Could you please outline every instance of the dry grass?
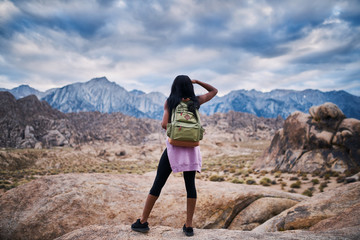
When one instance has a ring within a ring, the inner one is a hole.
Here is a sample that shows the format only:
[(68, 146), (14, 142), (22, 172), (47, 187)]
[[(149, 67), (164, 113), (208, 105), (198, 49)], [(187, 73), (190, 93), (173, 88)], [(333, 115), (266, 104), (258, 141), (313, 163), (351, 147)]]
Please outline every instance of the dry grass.
[(137, 158), (142, 160), (140, 161), (131, 157), (129, 154), (124, 156), (119, 156), (118, 151), (111, 150), (110, 146), (106, 146), (107, 149), (106, 154), (100, 154), (101, 150), (96, 146), (87, 146), (82, 150), (76, 150), (72, 148), (34, 149), (6, 149), (0, 150), (0, 189), (8, 190), (45, 175), (51, 175), (71, 173), (101, 173), (122, 174), (126, 173), (141, 174), (156, 170), (157, 164), (157, 160), (150, 156), (146, 158), (139, 149), (144, 149), (143, 145), (137, 149), (129, 149), (130, 152), (137, 152), (137, 155), (143, 155)]
[[(71, 148), (35, 149), (0, 149), (0, 190), (5, 191), (45, 175), (50, 175), (72, 173), (81, 173), (142, 174), (155, 171), (160, 157), (165, 147), (163, 143), (153, 143), (136, 146), (126, 146), (115, 143), (100, 142), (81, 146), (76, 149)], [(270, 141), (225, 142), (217, 143), (208, 142), (203, 143), (201, 147), (203, 163), (201, 174), (197, 174), (195, 178), (207, 181), (225, 181), (237, 184), (258, 184), (279, 190), (297, 192), (309, 196), (332, 189), (342, 184), (344, 177), (352, 173), (342, 173), (328, 172), (323, 174), (317, 173), (310, 174), (306, 173), (266, 172), (268, 171), (254, 172), (251, 167), (254, 161), (269, 146)], [(174, 175), (180, 177), (181, 173)]]

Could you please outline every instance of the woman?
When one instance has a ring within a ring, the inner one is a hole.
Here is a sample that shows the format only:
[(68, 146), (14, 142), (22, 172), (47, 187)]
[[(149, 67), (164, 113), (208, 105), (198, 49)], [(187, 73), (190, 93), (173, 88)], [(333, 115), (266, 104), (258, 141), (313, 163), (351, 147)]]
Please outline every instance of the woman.
[[(178, 172), (182, 170), (187, 193), (187, 215), (186, 222), (183, 227), (184, 233), (188, 236), (193, 236), (192, 220), (193, 218), (197, 196), (195, 185), (195, 177), (196, 171), (201, 172), (201, 156), (199, 146), (195, 147), (177, 147), (172, 145), (166, 140), (167, 147), (164, 151), (160, 159), (155, 180), (146, 200), (141, 219), (139, 219), (131, 226), (132, 230), (140, 232), (145, 232), (149, 231), (148, 223), (147, 221), (151, 211), (157, 199), (171, 172)], [(195, 108), (199, 109), (200, 105), (212, 99), (218, 92), (216, 88), (206, 83), (196, 80), (192, 80), (187, 76), (181, 75), (176, 77), (172, 85), (170, 96), (165, 102), (164, 107), (164, 113), (161, 125), (166, 130), (167, 123), (171, 122), (171, 113), (181, 101), (190, 99), (194, 104), (188, 107), (190, 111), (195, 112)], [(193, 84), (198, 84), (207, 90), (209, 92), (199, 96), (195, 96)]]

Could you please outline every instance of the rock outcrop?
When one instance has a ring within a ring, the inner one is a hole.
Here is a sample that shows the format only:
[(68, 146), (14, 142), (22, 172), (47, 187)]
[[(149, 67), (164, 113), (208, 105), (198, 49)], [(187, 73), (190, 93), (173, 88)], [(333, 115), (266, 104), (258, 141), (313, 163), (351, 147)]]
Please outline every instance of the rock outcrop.
[[(128, 226), (141, 215), (143, 206), (154, 177), (152, 176), (99, 174), (66, 174), (62, 175), (47, 176), (30, 182), (8, 191), (0, 197), (0, 239), (54, 239), (72, 231), (92, 225), (109, 225), (113, 226), (122, 224)], [(241, 229), (244, 224), (250, 231), (250, 226), (254, 227), (270, 218), (275, 214), (273, 209), (268, 209), (267, 199), (272, 200), (276, 198), (279, 206), (282, 200), (286, 203), (280, 208), (284, 209), (308, 198), (301, 195), (278, 191), (259, 186), (253, 186), (225, 183), (217, 183), (197, 180), (198, 199), (194, 222), (196, 228), (226, 228), (230, 226)], [(163, 190), (161, 195), (154, 208), (149, 220), (151, 226), (165, 226), (177, 228), (181, 228), (185, 222), (186, 212), (186, 193), (183, 178), (170, 177)], [(251, 214), (255, 213), (255, 208), (265, 208), (261, 210), (264, 216), (251, 219), (251, 216), (244, 216), (248, 222), (239, 221), (232, 223), (237, 216), (246, 210)]]
[(352, 183), (324, 193), (320, 193), (311, 198), (307, 199), (288, 209), (253, 230), (256, 232), (271, 232), (303, 229), (318, 230), (329, 230), (340, 229), (350, 227), (356, 227), (358, 236), (360, 236), (360, 219), (359, 215), (360, 193), (360, 182)]
[(296, 112), (290, 115), (285, 121), (283, 128), (276, 133), (269, 148), (264, 152), (263, 156), (256, 160), (253, 166), (254, 169), (280, 170), (294, 172), (302, 171), (304, 172), (325, 171), (329, 170), (338, 171), (342, 171), (350, 169), (358, 169), (360, 166), (360, 121), (356, 119), (347, 119), (337, 106), (331, 103), (326, 103), (320, 106), (309, 108), (310, 115), (300, 112)]

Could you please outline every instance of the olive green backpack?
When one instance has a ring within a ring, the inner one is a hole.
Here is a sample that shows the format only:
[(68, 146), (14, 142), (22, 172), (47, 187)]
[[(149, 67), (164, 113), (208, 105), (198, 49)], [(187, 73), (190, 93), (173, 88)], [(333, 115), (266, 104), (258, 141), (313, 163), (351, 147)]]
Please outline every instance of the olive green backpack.
[(188, 104), (192, 101), (181, 101), (176, 108), (172, 110), (171, 119), (171, 123), (167, 123), (167, 136), (169, 137), (169, 141), (172, 145), (186, 147), (194, 147), (199, 145), (199, 141), (202, 140), (205, 129), (201, 125), (200, 116), (197, 108), (195, 111), (196, 115), (195, 115), (190, 111), (188, 109)]

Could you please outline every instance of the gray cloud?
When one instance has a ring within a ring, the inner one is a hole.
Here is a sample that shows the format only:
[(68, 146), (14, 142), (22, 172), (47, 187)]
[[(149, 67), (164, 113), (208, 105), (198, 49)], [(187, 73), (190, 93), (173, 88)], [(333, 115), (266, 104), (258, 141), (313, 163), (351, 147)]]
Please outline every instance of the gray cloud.
[(280, 88), (290, 88), (294, 89), (315, 88), (323, 90), (344, 89), (354, 94), (360, 95), (360, 87), (358, 71), (360, 40), (360, 4), (356, 1), (259, 1), (227, 1), (213, 0), (207, 1), (177, 0), (139, 1), (105, 0), (54, 1), (26, 0), (6, 1), (0, 2), (0, 79), (4, 86), (16, 86), (23, 83), (42, 89), (63, 85), (78, 81), (86, 81), (93, 77), (106, 76), (112, 81), (116, 81), (127, 89), (140, 88), (145, 91), (161, 90), (165, 93), (176, 74), (185, 74), (208, 81), (217, 86), (222, 94), (238, 88), (265, 90)]

